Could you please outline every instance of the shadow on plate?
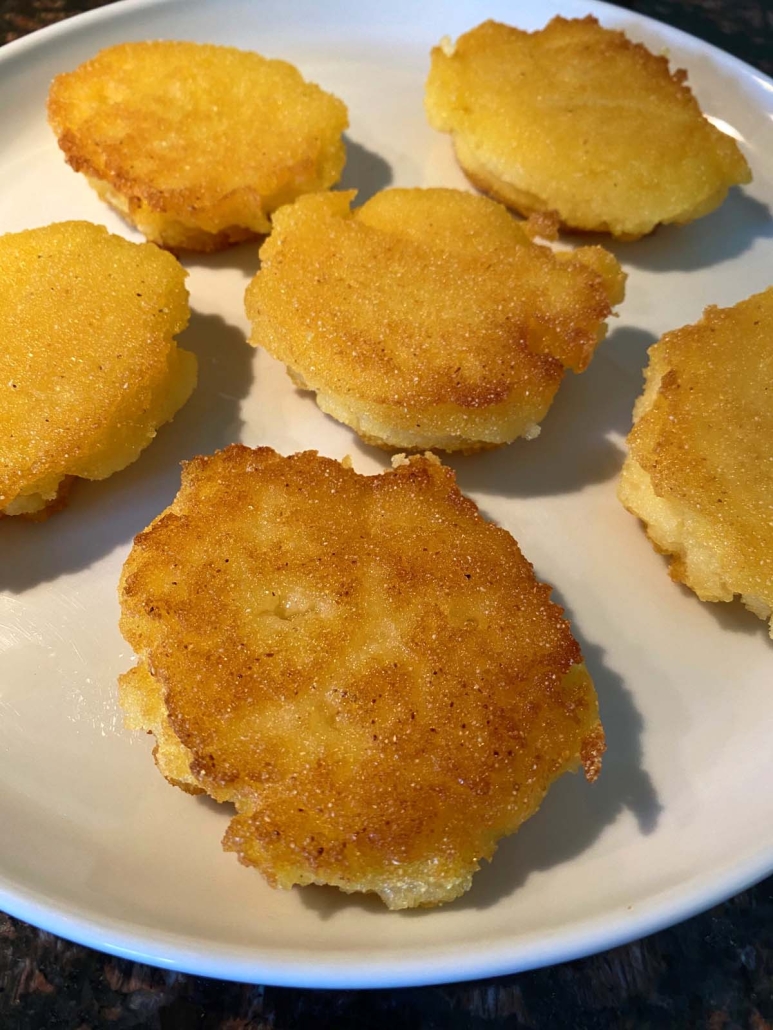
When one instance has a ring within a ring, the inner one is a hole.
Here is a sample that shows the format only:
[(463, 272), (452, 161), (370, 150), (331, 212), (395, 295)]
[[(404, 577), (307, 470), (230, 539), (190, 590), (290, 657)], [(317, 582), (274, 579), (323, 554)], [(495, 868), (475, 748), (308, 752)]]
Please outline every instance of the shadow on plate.
[(342, 190), (357, 189), (356, 205), (360, 206), (375, 194), (389, 186), (393, 178), (391, 166), (381, 156), (350, 139), (348, 136), (344, 136), (347, 153), (346, 164), (340, 182), (333, 188)]
[[(521, 887), (531, 875), (571, 861), (592, 845), (602, 832), (627, 811), (635, 818), (639, 834), (648, 836), (656, 827), (662, 809), (652, 781), (642, 762), (642, 743), (643, 720), (620, 676), (605, 665), (602, 649), (585, 641), (575, 630), (598, 693), (602, 719), (607, 737), (607, 748), (600, 777), (595, 784), (588, 784), (581, 774), (563, 776), (549, 791), (539, 811), (514, 835), (504, 840), (490, 863), (484, 862), (469, 891), (450, 905), (448, 911), (489, 908)], [(332, 887), (300, 890), (301, 900), (322, 919), (327, 919), (352, 906), (378, 914), (387, 914), (387, 909), (373, 896), (347, 896)], [(434, 910), (416, 909), (400, 913), (405, 918), (431, 918)], [(559, 595), (556, 602), (564, 604)]]
[(229, 802), (220, 802), (205, 793), (200, 793), (192, 796), (196, 802), (204, 808), (229, 822), (235, 817), (236, 813), (235, 806)]
[[(671, 580), (668, 572), (672, 556), (657, 552), (648, 540), (655, 559), (659, 561), (662, 567), (662, 576), (669, 589), (679, 591), (691, 604), (700, 606), (711, 614), (723, 631), (750, 636), (761, 635), (769, 647), (773, 647), (773, 639), (770, 635), (768, 621), (759, 618), (744, 606), (738, 596), (731, 602), (702, 602), (693, 591), (682, 583)], [(636, 519), (643, 536), (646, 532), (641, 522)]]
[(616, 241), (608, 237), (592, 239), (587, 235), (566, 237), (575, 245), (586, 245), (592, 242), (598, 242), (613, 253), (623, 265), (659, 272), (676, 271), (695, 271), (725, 262), (739, 256), (751, 247), (757, 239), (773, 237), (773, 216), (767, 206), (739, 188), (733, 188), (724, 203), (712, 213), (684, 226), (672, 225), (661, 226), (648, 236), (638, 241), (628, 243)]
[(213, 253), (199, 253), (191, 251), (182, 252), (177, 256), (185, 268), (203, 268), (218, 271), (223, 269), (234, 270), (241, 272), (245, 285), (252, 279), (259, 269), (259, 250), (266, 237), (262, 235), (256, 239), (234, 245)]
[[(643, 370), (647, 362), (647, 350), (658, 338), (651, 333), (631, 326), (614, 330), (597, 355), (588, 371), (579, 376), (567, 372), (552, 406), (543, 420), (541, 434), (533, 441), (519, 440), (494, 450), (467, 455), (437, 452), (442, 461), (455, 470), (462, 492), (517, 497), (559, 495), (577, 491), (590, 484), (603, 482), (618, 474), (625, 453), (607, 434), (627, 435), (631, 427), (633, 406), (643, 387)], [(388, 468), (392, 453), (366, 443), (352, 431), (351, 453), (360, 452)], [(298, 391), (311, 404), (315, 403), (313, 391)], [(614, 352), (617, 361), (607, 357)]]
[[(540, 435), (532, 442), (521, 439), (508, 446), (479, 454), (445, 456), (444, 460), (456, 470), (460, 488), (466, 493), (493, 494), (509, 497), (530, 497), (565, 494), (577, 491), (590, 484), (604, 482), (618, 474), (624, 456), (620, 446), (607, 436), (611, 433), (626, 435), (631, 427), (633, 405), (643, 387), (642, 370), (647, 361), (646, 350), (657, 339), (653, 334), (633, 327), (622, 327), (612, 332), (587, 371), (581, 375), (567, 374), (550, 409), (544, 419)], [(606, 356), (614, 352), (621, 363)]]
[[(596, 784), (588, 784), (581, 774), (563, 776), (550, 790), (540, 810), (513, 836), (503, 841), (490, 864), (485, 863), (474, 879), (471, 890), (454, 904), (460, 908), (485, 909), (517, 890), (531, 875), (571, 861), (592, 845), (602, 832), (626, 812), (634, 816), (640, 836), (655, 831), (662, 808), (649, 773), (643, 766), (641, 738), (644, 724), (633, 698), (619, 675), (604, 664), (604, 650), (583, 640), (567, 611), (598, 693), (601, 716), (607, 739), (607, 747), (600, 776)], [(555, 590), (553, 599), (567, 607)]]
[[(773, 647), (773, 639), (770, 634), (768, 621), (761, 619), (745, 607), (738, 596), (731, 602), (702, 602), (693, 591), (681, 583), (670, 581), (671, 588), (679, 590), (692, 604), (700, 605), (711, 614), (723, 631), (750, 636), (761, 636), (769, 647)], [(664, 576), (668, 576), (669, 556), (657, 554), (662, 563)]]
[(161, 427), (156, 438), (131, 466), (100, 482), (76, 481), (67, 507), (42, 524), (8, 518), (0, 524), (1, 561), (0, 566), (0, 588), (16, 593), (88, 566), (119, 546), (129, 541), (172, 501), (181, 483), (179, 463), (198, 454), (206, 454), (240, 439), (242, 424), (239, 413), (241, 400), (248, 392), (252, 379), (253, 349), (247, 345), (242, 332), (218, 316), (193, 313), (188, 328), (179, 336), (180, 345), (196, 354), (199, 363), (198, 384), (190, 399), (171, 423)]
[(773, 638), (771, 638), (768, 621), (760, 619), (752, 612), (746, 608), (738, 598), (731, 602), (701, 602), (692, 591), (688, 591), (686, 587), (682, 587), (696, 603), (704, 604), (719, 624), (723, 631), (752, 636), (762, 636), (768, 647), (773, 648)]

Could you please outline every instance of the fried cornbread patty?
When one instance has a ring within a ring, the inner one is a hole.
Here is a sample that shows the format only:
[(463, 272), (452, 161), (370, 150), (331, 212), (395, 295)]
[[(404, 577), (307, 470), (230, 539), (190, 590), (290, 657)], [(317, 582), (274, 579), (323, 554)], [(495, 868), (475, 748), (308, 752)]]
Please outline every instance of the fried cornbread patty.
[(773, 607), (773, 322), (773, 287), (730, 308), (708, 307), (699, 323), (670, 332), (651, 348), (644, 392), (635, 409), (635, 425), (629, 436), (629, 454), (624, 466), (619, 491), (621, 502), (644, 522), (648, 536), (659, 551), (671, 555), (670, 575), (707, 601), (731, 601), (736, 594), (759, 618), (770, 619)]
[(556, 17), (542, 30), (530, 33), (489, 20), (461, 36), (454, 46), (446, 40), (433, 50), (424, 104), (432, 127), (451, 134), (460, 165), (474, 184), (523, 214), (554, 209), (568, 228), (609, 232), (627, 240), (649, 233), (659, 223), (686, 223), (720, 206), (730, 186), (751, 181), (750, 169), (734, 140), (718, 130), (703, 116), (681, 69), (671, 73), (666, 59), (627, 39), (623, 33), (602, 28), (593, 16), (572, 20)]
[(139, 657), (139, 665), (122, 677), (121, 699), (129, 724), (155, 733), (157, 765), (170, 782), (237, 806), (223, 844), (275, 885), (332, 884), (347, 892), (376, 892), (390, 908), (437, 905), (465, 892), (481, 860), (537, 809), (553, 779), (582, 763), (589, 781), (598, 775), (604, 743), (594, 688), (568, 624), (510, 535), (482, 519), (474, 503), (460, 495), (452, 472), (432, 456), (395, 459), (395, 469), (368, 478), (311, 451), (284, 458), (270, 449), (235, 446), (185, 465), (181, 490), (173, 504), (137, 537), (121, 577), (122, 632)]
[(353, 428), (366, 442), (398, 449), (477, 450), (536, 435), (567, 368), (583, 371), (604, 333), (612, 304), (622, 300), (625, 278), (615, 258), (598, 246), (554, 254), (549, 247), (537, 245), (499, 203), (469, 193), (447, 189), (391, 189), (378, 194), (352, 213), (353, 192), (306, 196), (275, 213), (273, 233), (260, 249), (261, 268), (246, 292), (246, 310), (252, 325), (251, 341), (285, 363), (295, 385), (315, 391), (319, 408)]
[(52, 82), (48, 105), (49, 120), (71, 167), (84, 173), (101, 197), (127, 217), (150, 240), (173, 249), (211, 251), (269, 232), (271, 212), (304, 192), (325, 189), (338, 180), (346, 158), (342, 135), (349, 121), (344, 103), (305, 80), (293, 65), (229, 47), (182, 42), (160, 41), (121, 44), (104, 50), (72, 72), (60, 75)]
[(0, 451), (0, 514), (42, 517), (61, 505), (72, 477), (103, 479), (133, 462), (154, 437), (158, 427), (173, 417), (192, 392), (196, 379), (196, 357), (177, 347), (174, 338), (187, 324), (189, 312), (184, 270), (173, 257), (152, 245), (131, 243), (87, 222), (65, 222), (0, 237)]

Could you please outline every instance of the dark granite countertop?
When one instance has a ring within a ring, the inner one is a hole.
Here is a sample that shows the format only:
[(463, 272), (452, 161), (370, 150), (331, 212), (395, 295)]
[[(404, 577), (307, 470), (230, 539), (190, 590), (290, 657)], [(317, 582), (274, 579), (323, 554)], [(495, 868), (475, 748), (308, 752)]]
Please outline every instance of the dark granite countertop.
[[(773, 1030), (773, 881), (773, 877), (735, 898), (672, 929), (593, 957), (543, 970), (463, 984), (400, 990), (348, 991), (299, 990), (227, 983), (159, 970), (110, 957), (66, 941), (0, 914), (0, 1030), (157, 1028), (161, 1030), (281, 1030), (304, 1026), (335, 1030), (365, 1027), (440, 1028), (537, 1028), (587, 1030), (614, 1028), (705, 1028), (709, 1030)], [(629, 0), (621, 6), (668, 22), (715, 44), (773, 75), (773, 3), (769, 0)], [(77, 13), (102, 6), (105, 0), (0, 0), (0, 44)]]

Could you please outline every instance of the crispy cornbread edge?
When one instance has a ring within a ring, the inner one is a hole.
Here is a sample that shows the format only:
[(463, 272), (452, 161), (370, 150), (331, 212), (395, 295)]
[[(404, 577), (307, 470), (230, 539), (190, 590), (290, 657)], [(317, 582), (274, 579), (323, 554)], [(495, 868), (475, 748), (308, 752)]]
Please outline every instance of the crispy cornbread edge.
[[(617, 491), (618, 498), (625, 509), (640, 520), (648, 538), (658, 552), (670, 559), (668, 570), (671, 579), (691, 589), (702, 602), (732, 602), (737, 595), (745, 607), (763, 621), (770, 620), (769, 632), (773, 640), (773, 608), (762, 599), (753, 595), (738, 594), (730, 587), (715, 555), (702, 542), (709, 533), (708, 522), (699, 514), (657, 494), (650, 475), (629, 451), (623, 463)], [(634, 425), (651, 409), (657, 398), (663, 376), (667, 370), (665, 366), (656, 370), (652, 363), (652, 351), (657, 344), (650, 348), (650, 363), (645, 371), (645, 387), (634, 406)]]
[(87, 181), (101, 199), (115, 210), (130, 224), (140, 231), (148, 241), (173, 252), (186, 251), (213, 253), (239, 243), (257, 240), (270, 231), (270, 223), (267, 217), (259, 219), (259, 228), (251, 229), (236, 225), (224, 228), (215, 232), (210, 232), (197, 226), (194, 221), (187, 223), (178, 218), (155, 210), (143, 198), (126, 196), (110, 184), (85, 169), (77, 168), (67, 159), (76, 171), (84, 171)]
[[(541, 422), (547, 415), (561, 386), (561, 379), (556, 380), (537, 404), (532, 396), (529, 406), (522, 402), (514, 412), (511, 398), (496, 404), (463, 409), (451, 402), (426, 408), (418, 415), (409, 405), (361, 398), (350, 392), (333, 392), (320, 381), (314, 382), (297, 368), (285, 362), (286, 373), (298, 389), (314, 393), (317, 405), (322, 411), (355, 431), (366, 444), (388, 451), (406, 450), (419, 453), (428, 449), (469, 454), (499, 448), (520, 438), (531, 441), (541, 433)], [(605, 296), (606, 309), (599, 321), (595, 339), (581, 360), (563, 366), (562, 376), (569, 369), (579, 374), (588, 367), (596, 349), (609, 333), (609, 320), (618, 316), (614, 309), (624, 301), (627, 275), (614, 255), (600, 246), (585, 246), (573, 251), (555, 250), (536, 243), (536, 239), (551, 240), (557, 237), (559, 221), (555, 211), (536, 212), (521, 226), (525, 235), (536, 247), (549, 250), (556, 264), (578, 264), (597, 278)], [(254, 317), (249, 313), (251, 288), (259, 276), (259, 272), (245, 290), (245, 306), (252, 324), (248, 340), (251, 346), (272, 350), (260, 337)], [(451, 422), (466, 422), (467, 432), (448, 432)], [(354, 199), (356, 191), (341, 191), (340, 196), (349, 206)], [(358, 210), (346, 206), (344, 219), (355, 217)], [(545, 358), (558, 364), (560, 360), (547, 353)]]
[[(77, 479), (96, 480), (109, 478), (134, 463), (153, 441), (162, 426), (172, 421), (194, 393), (198, 380), (198, 360), (195, 353), (180, 346), (179, 337), (189, 325), (191, 313), (190, 296), (184, 282), (189, 273), (174, 261), (174, 266), (182, 275), (181, 283), (185, 296), (185, 316), (179, 323), (171, 325), (161, 334), (162, 342), (167, 348), (167, 373), (152, 385), (148, 403), (133, 421), (135, 432), (116, 449), (112, 442), (98, 444), (84, 457), (62, 469), (49, 470), (32, 482), (3, 496), (0, 491), (0, 519), (10, 517), (42, 522), (67, 506), (71, 489)], [(113, 452), (112, 469), (96, 471), (94, 463), (103, 461), (104, 452)], [(152, 409), (156, 416), (150, 421), (141, 421)], [(117, 237), (123, 245), (144, 246), (149, 244), (135, 244)], [(99, 227), (106, 237), (115, 237), (106, 228)]]
[[(456, 132), (452, 136), (455, 155), (462, 170), (474, 187), (526, 217), (534, 215), (555, 213), (551, 206), (536, 195), (521, 189), (498, 176), (476, 153), (473, 147)], [(627, 232), (614, 229), (606, 221), (590, 225), (558, 218), (560, 225), (566, 230), (610, 235), (621, 242), (634, 242), (650, 234), (660, 225), (684, 225), (703, 217), (722, 205), (733, 185), (723, 185), (690, 208), (672, 217), (648, 223), (638, 230)], [(735, 185), (742, 185), (751, 181), (751, 172), (748, 177)]]
[[(458, 164), (473, 186), (526, 217), (543, 213), (556, 214), (551, 205), (532, 192), (522, 189), (502, 177), (472, 144), (465, 133), (454, 127), (451, 117), (441, 115), (427, 99), (427, 88), (434, 75), (434, 60), (454, 59), (461, 36), (455, 41), (445, 35), (431, 52), (432, 67), (425, 89), (425, 108), (430, 125), (438, 131), (450, 135)], [(605, 233), (622, 242), (633, 242), (651, 233), (660, 225), (683, 225), (703, 217), (722, 205), (732, 186), (749, 184), (753, 178), (751, 169), (742, 151), (736, 146), (737, 166), (736, 177), (696, 202), (692, 207), (673, 216), (655, 220), (648, 219), (634, 230), (626, 231), (612, 228), (606, 221), (582, 224), (578, 221), (559, 219), (559, 224), (568, 231)], [(592, 14), (583, 19), (608, 32), (622, 37), (629, 48), (643, 50), (665, 64), (667, 74), (676, 83), (691, 94), (701, 114), (705, 117), (687, 83), (687, 71), (678, 68), (671, 72), (666, 56), (653, 54), (644, 44), (630, 40), (621, 30), (605, 29)], [(478, 25), (462, 35), (469, 36), (483, 26)], [(524, 35), (539, 35), (545, 28), (533, 31)], [(495, 20), (489, 19), (485, 24), (496, 24)], [(554, 20), (567, 21), (558, 15)], [(722, 131), (713, 126), (716, 132), (725, 135)]]
[[(589, 728), (579, 743), (579, 754), (568, 756), (514, 829), (504, 825), (490, 829), (481, 842), (480, 852), (473, 865), (457, 876), (438, 877), (432, 857), (400, 866), (400, 876), (385, 886), (382, 876), (374, 875), (372, 887), (364, 880), (353, 881), (328, 875), (318, 879), (305, 867), (285, 867), (279, 876), (256, 865), (272, 887), (283, 889), (313, 884), (333, 886), (348, 894), (376, 893), (390, 910), (435, 906), (452, 901), (467, 891), (483, 860), (491, 861), (500, 840), (512, 835), (536, 812), (555, 781), (566, 772), (576, 772), (581, 766), (589, 783), (597, 779), (606, 745), (594, 685), (583, 660), (570, 667), (560, 680), (563, 687), (582, 679), (590, 690)], [(231, 800), (213, 793), (211, 784), (201, 786), (192, 754), (177, 737), (166, 714), (163, 698), (163, 685), (154, 674), (150, 658), (150, 646), (141, 650), (138, 664), (119, 677), (119, 690), (127, 729), (147, 731), (155, 736), (154, 758), (159, 770), (170, 783), (191, 794), (206, 793), (218, 800)], [(245, 859), (232, 823), (223, 838), (223, 850), (235, 852), (242, 865), (255, 868), (256, 862)], [(443, 464), (435, 454), (428, 452), (422, 456), (393, 455), (391, 463), (394, 470), (422, 460), (439, 467)], [(130, 581), (134, 568), (128, 560), (122, 570), (118, 591), (119, 599), (130, 590)], [(135, 618), (121, 611), (121, 632), (134, 648), (136, 635), (131, 624)], [(157, 516), (145, 532), (170, 515), (173, 505)], [(353, 466), (348, 456), (341, 463), (346, 469)], [(235, 810), (242, 812), (237, 801)]]
[[(212, 253), (268, 235), (271, 228), (270, 217), (274, 210), (293, 199), (284, 186), (277, 195), (259, 196), (249, 184), (240, 184), (195, 212), (180, 191), (158, 189), (149, 181), (137, 180), (130, 174), (123, 173), (110, 162), (96, 162), (87, 156), (77, 133), (67, 126), (64, 103), (57, 92), (57, 84), (103, 55), (103, 50), (71, 71), (62, 73), (53, 79), (47, 98), (47, 118), (67, 163), (77, 172), (82, 173), (101, 199), (114, 209), (150, 241), (172, 252)], [(301, 193), (328, 189), (339, 181), (346, 163), (347, 153), (344, 135), (349, 126), (348, 106), (341, 99), (303, 76), (297, 67), (288, 62), (256, 55), (268, 63), (292, 69), (306, 88), (323, 95), (335, 105), (341, 118), (341, 126), (337, 137), (318, 153), (314, 170), (315, 186), (303, 188)], [(240, 196), (249, 204), (250, 216), (236, 222), (224, 216), (218, 208), (231, 206), (234, 198)], [(104, 50), (118, 50), (133, 44), (119, 43)], [(215, 227), (204, 228), (202, 223), (214, 219)], [(220, 46), (220, 50), (239, 50), (239, 48)]]

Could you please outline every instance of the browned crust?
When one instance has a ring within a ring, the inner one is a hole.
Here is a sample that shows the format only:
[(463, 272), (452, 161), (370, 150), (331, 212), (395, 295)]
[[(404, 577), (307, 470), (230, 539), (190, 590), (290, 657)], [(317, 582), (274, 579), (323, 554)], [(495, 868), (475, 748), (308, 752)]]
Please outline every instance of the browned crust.
[(454, 150), (457, 162), (467, 178), (476, 189), (521, 215), (527, 219), (526, 225), (534, 225), (534, 235), (547, 239), (555, 239), (561, 229), (574, 233), (591, 236), (612, 234), (622, 242), (634, 242), (648, 234), (638, 233), (614, 232), (607, 222), (601, 221), (591, 229), (586, 226), (578, 225), (570, 219), (562, 218), (559, 213), (549, 206), (549, 202), (515, 189), (480, 164), (473, 166), (471, 162), (462, 158), (459, 153), (459, 148), (455, 145)]
[[(252, 326), (251, 341), (283, 362), (296, 385), (315, 391), (321, 409), (351, 427), (368, 442), (398, 450), (478, 450), (500, 445), (523, 435), (531, 438), (550, 405), (567, 369), (584, 371), (605, 331), (614, 304), (622, 300), (625, 276), (614, 257), (594, 247), (562, 254), (532, 242), (534, 234), (554, 232), (554, 221), (549, 215), (520, 227), (501, 205), (464, 191), (437, 189), (393, 189), (377, 194), (358, 210), (350, 211), (351, 193), (331, 193), (305, 197), (276, 213), (273, 232), (261, 248), (261, 268), (247, 290), (244, 303)], [(470, 292), (479, 298), (474, 306), (469, 303)]]
[[(55, 77), (48, 96), (48, 117), (67, 161), (74, 170), (85, 174), (98, 193), (152, 241), (174, 250), (214, 251), (269, 231), (271, 211), (301, 193), (330, 187), (338, 178), (346, 156), (341, 136), (349, 121), (343, 103), (314, 84), (306, 82), (292, 65), (231, 47), (171, 41), (124, 43), (103, 50), (73, 71)], [(234, 89), (233, 82), (245, 82), (244, 90)]]
[(644, 522), (647, 535), (658, 551), (671, 557), (669, 575), (707, 601), (731, 601), (736, 594), (760, 618), (769, 619), (773, 601), (773, 526), (770, 515), (773, 487), (769, 442), (773, 434), (770, 384), (773, 373), (773, 287), (727, 308), (708, 307), (698, 322), (667, 333), (650, 350), (645, 389), (635, 408), (635, 424), (628, 437), (629, 452), (621, 478), (619, 496), (625, 507)]
[[(467, 455), (497, 449), (502, 445), (498, 443), (470, 442), (466, 444), (462, 443), (457, 446), (447, 446), (441, 449)], [(358, 434), (366, 444), (394, 454), (396, 448), (394, 444), (387, 441), (382, 438), (360, 430)], [(423, 452), (424, 448), (407, 446), (401, 449), (408, 453), (414, 454)]]
[(218, 232), (211, 232), (177, 220), (170, 216), (154, 221), (148, 218), (141, 198), (136, 196), (126, 196), (86, 171), (89, 182), (101, 198), (131, 226), (139, 229), (148, 240), (176, 255), (192, 252), (199, 253), (212, 253), (221, 251), (236, 245), (261, 239), (265, 234), (236, 225), (228, 226)]
[(158, 683), (169, 725), (190, 758), (190, 776), (209, 794), (238, 808), (224, 843), (274, 884), (329, 882), (345, 890), (376, 891), (392, 906), (438, 904), (464, 891), (481, 859), (492, 856), (498, 838), (513, 831), (536, 810), (553, 779), (582, 762), (589, 780), (598, 775), (603, 745), (595, 692), (567, 623), (509, 534), (482, 519), (474, 502), (460, 494), (452, 472), (431, 456), (399, 459), (392, 470), (370, 478), (310, 451), (284, 458), (269, 449), (236, 446), (186, 463), (181, 491), (173, 505), (136, 539), (121, 580), (122, 631)]
[(0, 518), (22, 518), (28, 521), (37, 522), (45, 522), (54, 514), (60, 511), (67, 506), (70, 492), (77, 477), (73, 476), (65, 476), (59, 483), (56, 496), (49, 501), (45, 507), (35, 512), (23, 513), (12, 515), (0, 510)]
[[(684, 224), (707, 214), (721, 204), (731, 186), (751, 181), (751, 171), (736, 142), (705, 120), (682, 69), (670, 70), (668, 59), (627, 38), (623, 32), (603, 28), (591, 15), (581, 19), (554, 18), (542, 29), (530, 33), (489, 19), (461, 36), (454, 45), (434, 47), (426, 97), (427, 112), (434, 127), (451, 134), (460, 166), (474, 186), (524, 215), (558, 210), (561, 226), (575, 232), (609, 233), (621, 240), (637, 240), (660, 224)], [(627, 75), (624, 104), (616, 103), (617, 80)], [(563, 69), (552, 82), (555, 63)]]

